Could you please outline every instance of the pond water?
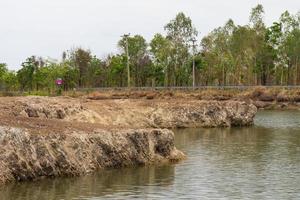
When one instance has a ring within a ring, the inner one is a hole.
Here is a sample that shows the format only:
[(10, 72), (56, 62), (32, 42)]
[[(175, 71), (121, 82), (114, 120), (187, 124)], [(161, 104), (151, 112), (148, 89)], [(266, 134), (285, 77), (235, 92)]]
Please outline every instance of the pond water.
[(300, 112), (294, 111), (263, 111), (258, 113), (254, 127), (209, 129), (188, 129), (176, 130), (176, 147), (187, 154), (188, 159), (176, 165), (159, 166), (106, 170), (87, 176), (76, 178), (67, 178), (49, 179), (33, 182), (11, 184), (0, 188), (0, 200), (38, 200), (79, 199), (95, 200), (104, 199), (226, 199), (300, 199)]

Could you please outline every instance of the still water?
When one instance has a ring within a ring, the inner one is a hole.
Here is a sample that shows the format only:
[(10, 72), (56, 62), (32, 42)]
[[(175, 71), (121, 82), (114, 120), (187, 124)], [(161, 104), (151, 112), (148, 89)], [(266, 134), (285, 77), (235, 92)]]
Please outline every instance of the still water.
[(78, 178), (70, 178), (48, 179), (42, 181), (13, 184), (0, 188), (0, 199), (11, 200), (38, 200), (79, 199), (97, 200), (104, 199), (226, 199), (300, 199), (300, 112), (294, 111), (263, 111), (258, 114), (255, 120), (255, 126), (243, 128), (201, 129), (176, 130), (176, 146), (187, 154), (188, 159), (176, 165), (144, 167), (109, 170), (102, 171), (92, 175)]

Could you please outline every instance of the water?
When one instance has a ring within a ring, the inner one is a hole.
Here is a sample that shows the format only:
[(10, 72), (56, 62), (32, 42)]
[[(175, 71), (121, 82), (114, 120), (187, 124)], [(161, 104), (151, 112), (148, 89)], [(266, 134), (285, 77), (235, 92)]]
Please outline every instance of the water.
[(300, 199), (300, 112), (292, 111), (263, 111), (257, 115), (254, 127), (240, 128), (206, 129), (186, 129), (176, 131), (176, 146), (187, 154), (188, 159), (175, 165), (143, 167), (109, 170), (105, 170), (92, 175), (76, 178), (66, 178), (50, 179), (34, 182), (11, 184), (0, 188), (0, 199), (10, 200), (29, 200), (86, 199), (90, 200), (109, 199), (231, 199)]

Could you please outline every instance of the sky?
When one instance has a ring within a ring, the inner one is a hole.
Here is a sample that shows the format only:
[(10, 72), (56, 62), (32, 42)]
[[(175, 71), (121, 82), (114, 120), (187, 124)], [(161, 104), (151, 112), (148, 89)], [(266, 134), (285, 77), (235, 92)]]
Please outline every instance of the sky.
[(7, 63), (10, 70), (15, 70), (20, 69), (21, 63), (28, 57), (33, 55), (58, 59), (61, 57), (63, 51), (76, 47), (81, 47), (90, 49), (92, 53), (102, 58), (109, 54), (118, 52), (117, 43), (123, 33), (139, 34), (145, 37), (149, 43), (155, 33), (164, 33), (164, 25), (174, 18), (178, 12), (183, 12), (192, 19), (194, 25), (200, 33), (199, 39), (214, 29), (222, 25), (230, 18), (234, 20), (236, 24), (248, 24), (250, 10), (258, 4), (262, 4), (265, 9), (265, 20), (268, 25), (279, 18), (280, 14), (287, 10), (295, 14), (300, 10), (300, 0), (264, 0), (25, 0), (0, 0), (0, 63)]

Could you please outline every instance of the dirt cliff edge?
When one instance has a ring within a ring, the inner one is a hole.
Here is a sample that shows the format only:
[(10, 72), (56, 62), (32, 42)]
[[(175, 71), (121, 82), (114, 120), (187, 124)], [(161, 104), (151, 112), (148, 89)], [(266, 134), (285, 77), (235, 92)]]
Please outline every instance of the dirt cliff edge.
[(5, 127), (0, 127), (0, 183), (5, 183), (11, 181), (18, 181), (31, 180), (43, 177), (74, 176), (85, 174), (93, 171), (99, 169), (111, 167), (121, 167), (135, 165), (144, 165), (153, 163), (176, 162), (184, 158), (184, 154), (176, 149), (174, 145), (174, 135), (172, 131), (164, 129), (158, 129), (116, 130), (96, 130), (92, 133), (78, 132), (69, 133), (67, 132), (56, 134), (32, 134), (25, 129)]
[(238, 101), (227, 101), (169, 100), (99, 100), (78, 99), (66, 97), (19, 97), (17, 98), (0, 98), (0, 184), (12, 181), (34, 180), (43, 177), (76, 176), (92, 172), (98, 169), (106, 168), (169, 162), (177, 162), (186, 156), (174, 146), (174, 132), (163, 128), (213, 127), (247, 126), (252, 124), (257, 109), (254, 105)]

